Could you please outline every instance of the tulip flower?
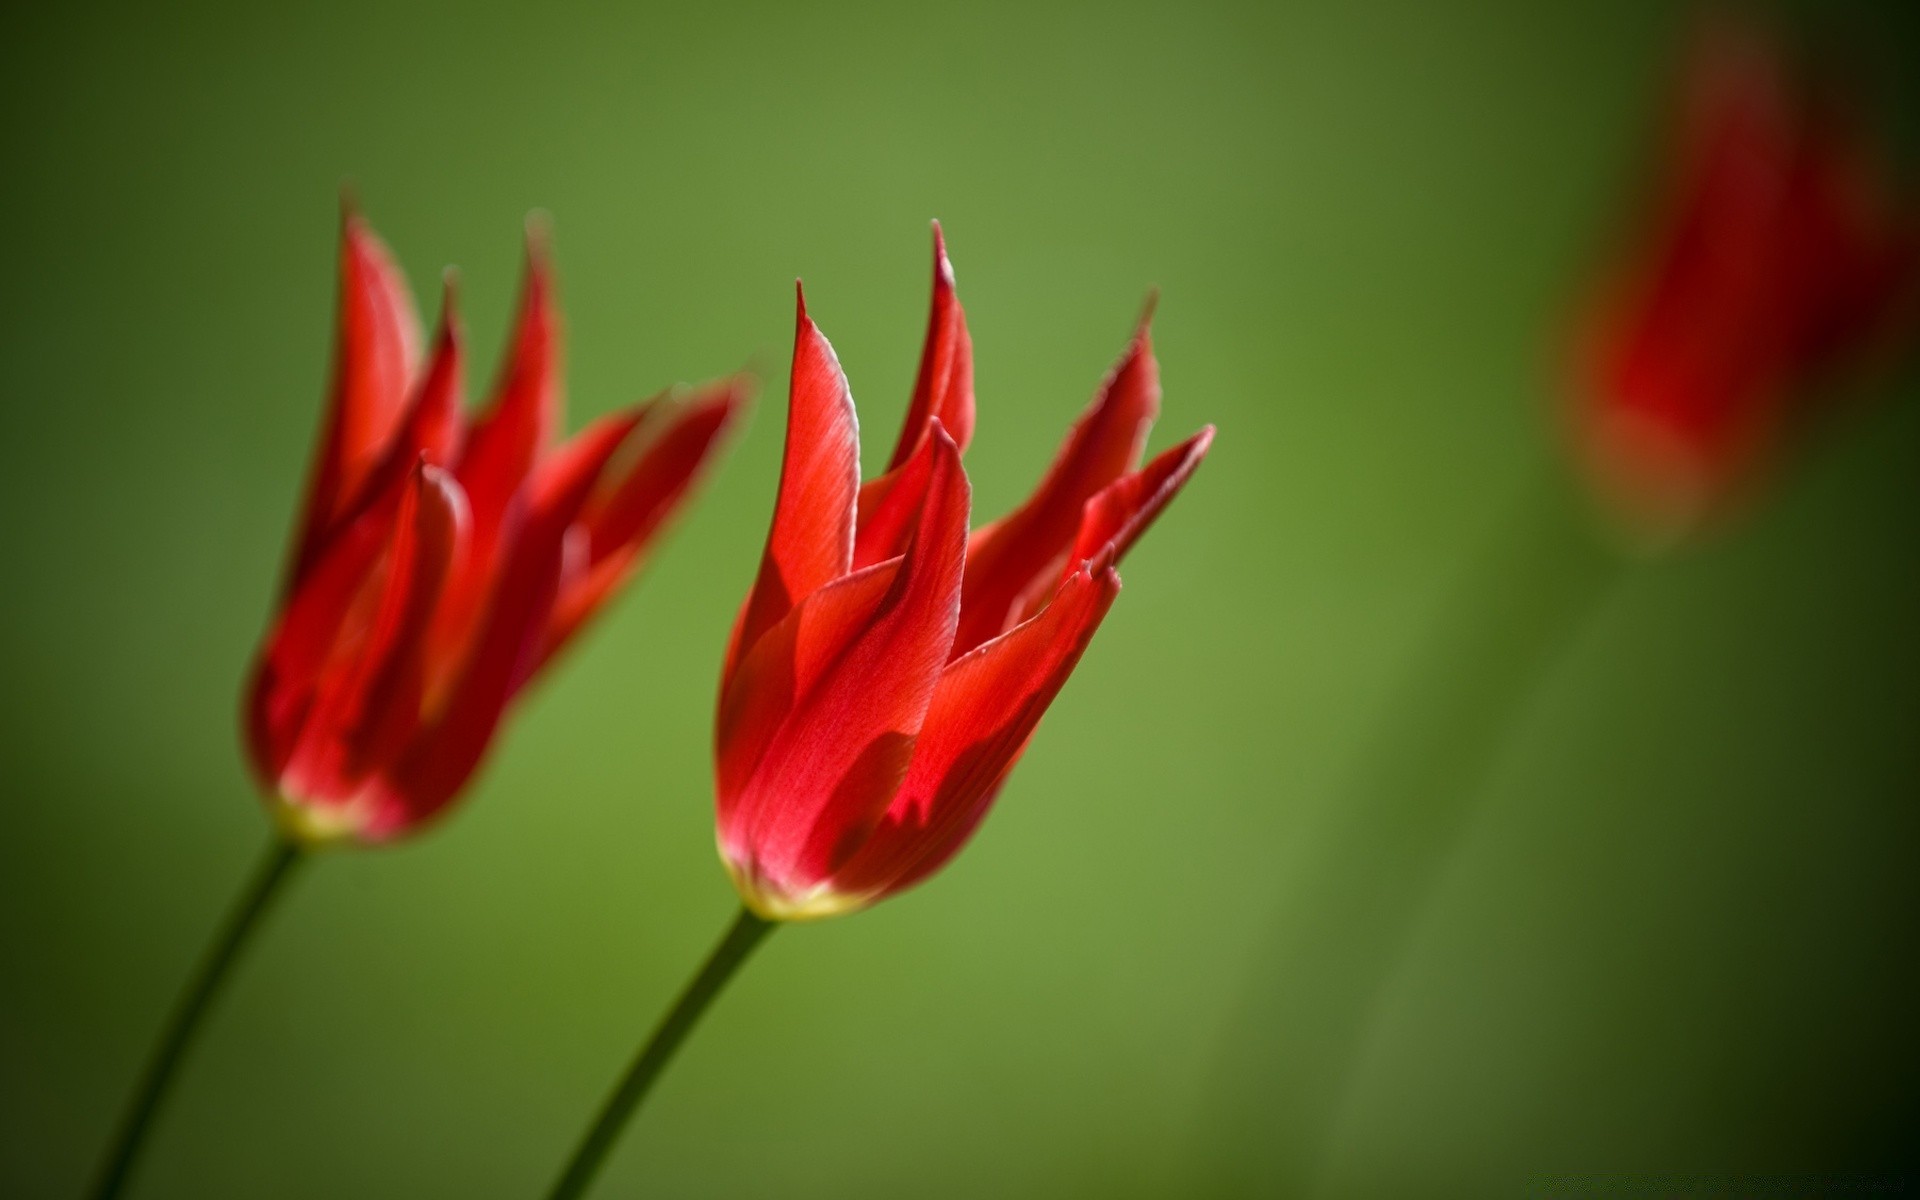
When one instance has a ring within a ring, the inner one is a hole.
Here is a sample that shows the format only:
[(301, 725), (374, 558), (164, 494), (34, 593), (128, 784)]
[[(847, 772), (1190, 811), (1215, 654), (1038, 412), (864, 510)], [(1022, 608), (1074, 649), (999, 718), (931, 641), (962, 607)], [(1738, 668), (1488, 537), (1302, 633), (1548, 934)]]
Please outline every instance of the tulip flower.
[(263, 646), (245, 708), (252, 767), (283, 827), (302, 842), (381, 842), (416, 831), (458, 797), (515, 698), (623, 585), (700, 475), (747, 397), (741, 379), (659, 398), (603, 418), (559, 446), (552, 444), (560, 421), (559, 324), (546, 252), (538, 235), (531, 237), (521, 307), (493, 399), (471, 422), (462, 409), (463, 343), (450, 294), (432, 350), (423, 357), (407, 288), (378, 241), (357, 217), (348, 217), (342, 250), (340, 331), (333, 394), (280, 608)]
[(1726, 508), (1767, 464), (1783, 436), (1814, 414), (1822, 386), (1910, 327), (1920, 247), (1920, 223), (1895, 199), (1879, 156), (1838, 105), (1798, 84), (1780, 53), (1754, 30), (1715, 25), (1700, 39), (1682, 83), (1668, 160), (1649, 225), (1591, 303), (1583, 322), (1576, 366), (1574, 419), (1582, 454), (1602, 494), (1648, 534), (1683, 535)]
[(1158, 374), (1145, 319), (1030, 499), (1012, 513), (969, 533), (969, 485), (960, 459), (974, 424), (971, 348), (948, 262), (937, 236), (933, 312), (912, 405), (886, 472), (861, 486), (854, 403), (831, 346), (799, 304), (785, 459), (773, 520), (758, 578), (742, 609), (722, 675), (716, 745), (718, 837), (723, 860), (748, 907), (768, 920), (818, 917), (858, 908), (911, 886), (938, 870), (971, 836), (1120, 589), (1115, 565), (1190, 478), (1214, 434), (1207, 428), (1140, 467), (1139, 456), (1159, 406)]
[(975, 423), (971, 343), (940, 232), (935, 225), (932, 311), (907, 419), (882, 475), (861, 483), (855, 405), (834, 351), (799, 299), (785, 453), (772, 522), (757, 578), (738, 615), (723, 666), (716, 729), (717, 824), (720, 855), (745, 904), (737, 921), (663, 1021), (607, 1102), (550, 1197), (577, 1198), (674, 1050), (737, 967), (775, 924), (856, 910), (927, 879), (969, 840), (1113, 602), (1121, 584), (1115, 566), (1192, 476), (1213, 441), (1209, 426), (1141, 466), (1142, 450), (1159, 407), (1160, 387), (1145, 317), (1029, 500), (1001, 519), (970, 530), (970, 488), (961, 460)]
[(250, 763), (279, 831), (166, 1028), (101, 1171), (95, 1197), (119, 1195), (180, 1060), (240, 951), (308, 848), (381, 843), (418, 831), (445, 812), (477, 769), (512, 702), (639, 569), (652, 542), (697, 482), (748, 398), (744, 378), (660, 397), (601, 419), (560, 445), (553, 444), (561, 419), (559, 323), (544, 238), (532, 231), (519, 313), (492, 401), (472, 420), (464, 413), (462, 338), (449, 282), (439, 331), (425, 351), (409, 291), (386, 250), (360, 217), (349, 210), (343, 224), (337, 342), (331, 398), (278, 604), (246, 693), (244, 726)]

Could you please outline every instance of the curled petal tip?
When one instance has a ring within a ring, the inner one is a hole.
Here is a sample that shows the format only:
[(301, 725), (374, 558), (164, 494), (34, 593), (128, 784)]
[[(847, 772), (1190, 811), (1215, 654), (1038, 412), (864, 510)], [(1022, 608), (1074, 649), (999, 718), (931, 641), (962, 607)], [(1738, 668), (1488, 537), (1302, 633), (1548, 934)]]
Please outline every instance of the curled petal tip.
[(339, 202), (342, 227), (351, 227), (361, 221), (361, 208), (355, 183), (351, 178), (343, 178), (339, 186)]

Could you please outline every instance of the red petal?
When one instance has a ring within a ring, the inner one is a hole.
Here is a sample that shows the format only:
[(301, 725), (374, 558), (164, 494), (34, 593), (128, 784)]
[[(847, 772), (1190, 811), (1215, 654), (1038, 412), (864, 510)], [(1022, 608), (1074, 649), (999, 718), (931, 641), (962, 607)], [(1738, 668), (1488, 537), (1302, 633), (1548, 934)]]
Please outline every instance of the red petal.
[(397, 755), (418, 728), (426, 683), (427, 629), (445, 584), (458, 560), (471, 523), (465, 499), (453, 477), (436, 467), (421, 466), (413, 523), (401, 526), (411, 534), (410, 541), (396, 541), (394, 558), (405, 578), (388, 582), (388, 590), (395, 613), (385, 640), (393, 648), (367, 686), (362, 719), (348, 736), (349, 765), (356, 773), (385, 764)]
[(986, 813), (999, 786), (1017, 760), (1041, 718), (1069, 676), (1120, 589), (1119, 576), (1109, 567), (1094, 572), (1083, 567), (1071, 575), (1047, 610), (950, 664), (942, 674), (917, 742), (907, 776), (879, 824), (853, 858), (832, 879), (834, 891), (879, 897), (909, 886), (932, 874), (963, 846)]
[(723, 685), (741, 659), (768, 629), (785, 617), (799, 600), (849, 571), (852, 561), (856, 496), (859, 480), (857, 420), (850, 391), (832, 347), (807, 315), (803, 293), (797, 291), (798, 307), (785, 454), (775, 510), (758, 577), (741, 614), (723, 671)]
[(904, 560), (898, 557), (831, 582), (805, 598), (751, 647), (723, 686), (716, 718), (715, 750), (718, 822), (723, 840), (745, 842), (746, 828), (736, 822), (739, 802), (772, 741), (802, 695), (809, 694), (849, 645), (868, 627), (891, 592)]
[(1015, 620), (1025, 621), (1046, 606), (1064, 580), (1090, 563), (1095, 571), (1117, 565), (1185, 485), (1208, 452), (1216, 430), (1208, 425), (1185, 441), (1163, 452), (1139, 471), (1122, 477), (1087, 502), (1076, 538), (1060, 579), (1041, 577), (1014, 605)]
[(445, 289), (441, 323), (435, 342), (433, 354), (382, 460), (367, 476), (355, 499), (346, 505), (344, 521), (406, 480), (424, 462), (443, 467), (454, 462), (464, 433), (463, 392), (463, 344), (450, 278)]
[(444, 282), (441, 322), (433, 353), (419, 387), (401, 440), (410, 456), (422, 458), (435, 465), (450, 466), (457, 461), (465, 431), (464, 398), (464, 336), (458, 316), (453, 279), (450, 275)]
[(406, 401), (419, 356), (420, 331), (408, 287), (385, 246), (358, 215), (349, 209), (343, 216), (339, 268), (340, 275), (334, 375), (318, 456), (314, 465), (287, 589), (313, 565), (322, 545), (345, 512), (345, 506), (386, 451)]
[(934, 224), (934, 284), (928, 326), (912, 400), (897, 443), (887, 467), (891, 472), (910, 459), (935, 420), (941, 423), (963, 454), (970, 441), (975, 420), (972, 351), (964, 313), (955, 291), (953, 270), (946, 252), (943, 234), (937, 220)]
[(550, 266), (543, 242), (530, 231), (524, 285), (515, 332), (489, 409), (475, 424), (456, 474), (472, 500), (477, 530), (495, 529), (507, 506), (550, 441), (559, 418), (559, 319), (554, 307)]
[(917, 528), (932, 463), (931, 456), (920, 454), (888, 473), (865, 484), (861, 490), (853, 566), (856, 571), (900, 555)]
[[(776, 633), (769, 633), (744, 667), (720, 723), (721, 837), (736, 870), (790, 894), (825, 879), (871, 828), (898, 786), (944, 663), (957, 617), (970, 493), (955, 444), (937, 428), (921, 451), (934, 459), (920, 526), (896, 570), (886, 563), (805, 601)], [(766, 710), (787, 709), (775, 722)]]
[(1155, 458), (1139, 471), (1123, 477), (1092, 498), (1085, 506), (1071, 559), (1077, 564), (1096, 560), (1117, 564), (1185, 485), (1207, 455), (1216, 432), (1211, 424)]
[(364, 507), (339, 531), (328, 539), (313, 563), (300, 575), (264, 641), (249, 688), (246, 704), (247, 741), (255, 772), (263, 790), (274, 790), (310, 718), (315, 692), (337, 655), (337, 647), (395, 532), (395, 519), (405, 493), (405, 477), (401, 477), (372, 503)]
[[(596, 491), (606, 486), (615, 459), (636, 442), (639, 430), (659, 412), (657, 400), (597, 419), (539, 465), (527, 496), (529, 526), (548, 526), (559, 529), (562, 542), (560, 588), (587, 582), (592, 564), (592, 534), (584, 515)], [(526, 665), (515, 690), (545, 662), (552, 648), (543, 629), (541, 651)], [(558, 612), (561, 592), (557, 590), (555, 600), (546, 623), (550, 630)]]
[(559, 418), (559, 317), (554, 303), (550, 264), (541, 235), (529, 229), (526, 272), (515, 332), (490, 407), (474, 424), (454, 472), (472, 508), (473, 530), (470, 548), (451, 585), (433, 634), (438, 659), (453, 659), (472, 637), (491, 589), (513, 504), (551, 439)]
[(465, 504), (450, 476), (424, 464), (414, 472), (395, 518), (391, 542), (384, 556), (384, 581), (366, 598), (371, 616), (364, 630), (351, 631), (334, 652), (338, 665), (321, 679), (305, 729), (281, 780), (287, 798), (296, 802), (350, 801), (364, 779), (402, 746), (418, 721), (425, 633), (465, 528)]
[[(716, 746), (722, 831), (731, 825), (733, 799), (744, 791), (772, 739), (801, 696), (810, 693), (858, 635), (872, 623), (882, 604), (889, 599), (905, 557), (898, 556), (842, 577), (811, 594), (757, 642), (722, 690), (716, 725)], [(924, 510), (935, 458), (929, 441), (902, 474), (918, 483), (905, 506), (917, 516)]]
[(563, 586), (549, 629), (543, 657), (553, 656), (637, 570), (651, 541), (680, 505), (713, 458), (728, 429), (748, 405), (752, 382), (743, 376), (700, 389), (689, 397), (652, 408), (628, 444), (636, 443), (630, 465), (611, 464), (580, 516), (579, 527), (587, 538), (581, 572)]
[(637, 414), (598, 421), (569, 442), (540, 472), (505, 547), (503, 564), (473, 647), (439, 711), (412, 744), (379, 799), (381, 817), (369, 836), (389, 836), (412, 829), (438, 813), (463, 787), (485, 755), (508, 704), (532, 672), (556, 596), (568, 531), (605, 463), (631, 429)]
[(560, 418), (560, 319), (555, 299), (551, 260), (545, 237), (536, 226), (528, 229), (522, 293), (514, 330), (487, 413), (477, 421), (462, 466), (468, 480), (512, 491), (551, 440)]
[(941, 423), (964, 454), (974, 426), (972, 350), (963, 312), (954, 289), (953, 274), (939, 225), (934, 223), (934, 289), (927, 333), (912, 401), (887, 472), (863, 485), (859, 497), (859, 515), (853, 564), (856, 570), (900, 554), (912, 532), (915, 514), (912, 509), (924, 478), (904, 485), (900, 476), (935, 420)]
[(1094, 400), (1070, 432), (1056, 460), (1030, 499), (1013, 513), (977, 531), (969, 548), (961, 623), (952, 652), (962, 654), (1005, 631), (1018, 617), (1017, 603), (1040, 579), (1052, 577), (1072, 545), (1086, 501), (1134, 467), (1159, 407), (1160, 387), (1149, 334), (1150, 308), (1141, 321), (1125, 355), (1103, 383)]

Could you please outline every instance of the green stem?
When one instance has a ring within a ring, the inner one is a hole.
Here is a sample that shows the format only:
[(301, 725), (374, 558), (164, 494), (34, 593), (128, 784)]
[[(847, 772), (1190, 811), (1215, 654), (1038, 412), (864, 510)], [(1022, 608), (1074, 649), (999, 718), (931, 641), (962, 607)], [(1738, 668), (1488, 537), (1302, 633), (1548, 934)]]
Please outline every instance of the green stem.
[(654, 1031), (600, 1111), (598, 1117), (574, 1153), (566, 1169), (549, 1194), (549, 1200), (576, 1200), (585, 1192), (615, 1141), (683, 1040), (743, 962), (775, 925), (743, 907), (737, 918)]
[(277, 836), (270, 841), (249, 884), (233, 905), (215, 941), (210, 945), (166, 1025), (127, 1108), (90, 1196), (95, 1200), (109, 1200), (120, 1195), (124, 1189), (153, 1122), (214, 998), (218, 995), (233, 966), (261, 920), (304, 855), (300, 846)]

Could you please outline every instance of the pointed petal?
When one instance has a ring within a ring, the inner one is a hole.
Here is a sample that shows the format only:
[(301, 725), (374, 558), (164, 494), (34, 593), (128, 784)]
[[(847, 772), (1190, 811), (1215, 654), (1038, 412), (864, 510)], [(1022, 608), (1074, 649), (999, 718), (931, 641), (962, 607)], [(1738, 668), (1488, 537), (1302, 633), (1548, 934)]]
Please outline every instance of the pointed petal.
[[(723, 848), (742, 885), (776, 896), (795, 897), (826, 878), (843, 857), (855, 849), (891, 798), (903, 773), (947, 654), (957, 616), (970, 493), (956, 446), (938, 427), (920, 452), (933, 457), (922, 520), (912, 543), (876, 603), (870, 591), (889, 568), (884, 563), (797, 609), (791, 624), (756, 648), (754, 670), (742, 669), (741, 680), (789, 679), (793, 703), (774, 727), (743, 785), (733, 788), (753, 747), (729, 741), (729, 734), (758, 733), (770, 723), (721, 720), (721, 799)], [(849, 598), (846, 612), (813, 623), (808, 618)], [(766, 666), (764, 658), (788, 647), (791, 667)], [(812, 623), (825, 628), (830, 636), (808, 638)], [(750, 707), (736, 692), (735, 705)]]
[(1050, 604), (1057, 589), (1078, 571), (1090, 566), (1096, 573), (1119, 562), (1191, 478), (1211, 446), (1216, 431), (1209, 425), (1179, 444), (1163, 452), (1139, 471), (1122, 477), (1086, 503), (1073, 551), (1067, 556), (1062, 579), (1041, 578), (1015, 603), (1015, 619), (1025, 621)]
[(473, 505), (477, 529), (494, 527), (552, 437), (559, 418), (559, 319), (554, 302), (550, 262), (542, 239), (530, 231), (522, 295), (515, 329), (490, 406), (475, 424), (456, 472)]
[[(282, 695), (282, 716), (270, 720), (258, 709), (250, 720), (250, 731), (269, 741), (281, 741), (264, 733), (271, 726), (284, 726), (292, 709), (284, 707), (292, 672), (307, 672), (307, 685), (320, 666), (310, 653), (324, 653), (348, 614), (348, 605), (360, 586), (352, 581), (374, 567), (408, 481), (424, 462), (435, 466), (449, 460), (464, 428), (461, 410), (461, 343), (450, 295), (435, 353), (385, 461), (368, 475), (358, 498), (320, 546), (307, 580), (290, 600), (284, 624), (286, 636), (304, 640), (320, 650), (298, 653), (281, 644), (268, 656), (276, 660), (275, 686)], [(461, 494), (461, 535), (450, 570), (458, 570), (467, 559), (468, 508)], [(276, 772), (284, 767), (284, 754), (293, 750), (288, 742), (277, 757)], [(459, 484), (447, 479), (447, 486), (459, 493)]]
[(797, 288), (797, 318), (785, 453), (774, 515), (758, 578), (744, 606), (723, 669), (723, 683), (747, 651), (802, 598), (849, 571), (852, 562), (856, 496), (859, 482), (858, 427), (850, 389), (831, 346), (807, 315), (804, 296)]
[(938, 222), (934, 222), (934, 292), (927, 333), (912, 402), (887, 472), (861, 485), (854, 565), (857, 570), (900, 554), (913, 530), (915, 497), (925, 485), (924, 479), (903, 482), (902, 473), (915, 461), (914, 452), (937, 419), (964, 454), (975, 422), (971, 344), (962, 310), (954, 290), (953, 275)]
[(424, 462), (443, 467), (454, 462), (464, 433), (463, 392), (463, 341), (449, 280), (440, 326), (432, 355), (380, 463), (366, 475), (356, 497), (345, 506), (339, 525), (351, 520), (356, 512), (394, 490)]
[(409, 453), (437, 466), (450, 467), (456, 463), (465, 433), (464, 394), (464, 334), (458, 315), (454, 282), (451, 274), (445, 279), (441, 321), (433, 353), (417, 390), (402, 439)]
[(999, 786), (1024, 749), (1036, 726), (1076, 665), (1120, 589), (1119, 577), (1110, 567), (1091, 569), (1083, 566), (1068, 578), (1053, 603), (1038, 615), (947, 666), (936, 689), (904, 783), (870, 837), (833, 878), (834, 891), (876, 899), (909, 886), (934, 873), (963, 846), (986, 813)]
[(1008, 516), (977, 531), (969, 548), (961, 624), (952, 652), (960, 655), (1005, 631), (1018, 617), (1017, 604), (1039, 579), (1052, 577), (1072, 546), (1086, 501), (1131, 469), (1138, 459), (1160, 403), (1159, 371), (1150, 346), (1150, 305), (1123, 357), (1103, 383), (1094, 400), (1070, 432), (1056, 460), (1030, 499)]
[(1183, 442), (1161, 453), (1139, 471), (1123, 477), (1092, 498), (1085, 506), (1071, 559), (1077, 564), (1093, 561), (1107, 551), (1105, 561), (1117, 564), (1191, 478), (1209, 451), (1216, 429), (1209, 424)]
[(555, 302), (550, 263), (542, 235), (529, 228), (525, 277), (516, 326), (490, 406), (471, 428), (454, 473), (467, 497), (472, 511), (472, 534), (468, 551), (451, 584), (433, 633), (437, 660), (453, 660), (473, 636), (491, 591), (515, 503), (559, 422), (560, 322)]
[(406, 281), (383, 243), (351, 209), (343, 213), (339, 267), (339, 294), (333, 383), (287, 585), (288, 589), (312, 566), (322, 544), (344, 514), (345, 506), (386, 451), (405, 404), (419, 356), (420, 328)]
[(612, 464), (636, 439), (637, 433), (657, 411), (657, 403), (650, 402), (596, 420), (539, 465), (528, 493), (528, 512), (524, 522), (531, 528), (559, 529), (561, 559), (554, 600), (547, 613), (536, 653), (525, 663), (511, 687), (516, 693), (550, 658), (549, 631), (554, 625), (564, 587), (589, 582), (592, 563), (592, 532), (584, 516), (595, 493), (613, 472)]
[(974, 424), (972, 348), (963, 310), (955, 292), (954, 274), (940, 225), (934, 222), (934, 282), (929, 320), (912, 400), (897, 443), (887, 467), (890, 472), (908, 461), (937, 418), (963, 453), (970, 442)]
[(577, 527), (586, 537), (581, 570), (564, 584), (549, 627), (542, 659), (551, 657), (630, 579), (642, 562), (651, 543), (707, 469), (750, 400), (751, 380), (742, 376), (700, 389), (689, 397), (650, 412), (629, 442), (640, 442), (630, 464), (611, 463), (582, 513)]

